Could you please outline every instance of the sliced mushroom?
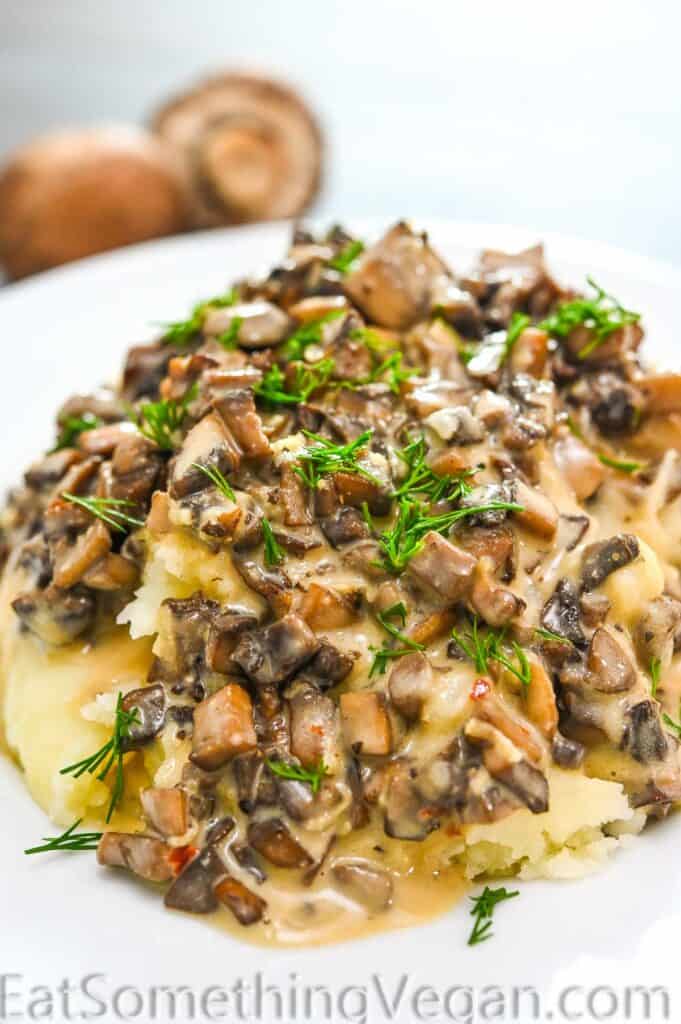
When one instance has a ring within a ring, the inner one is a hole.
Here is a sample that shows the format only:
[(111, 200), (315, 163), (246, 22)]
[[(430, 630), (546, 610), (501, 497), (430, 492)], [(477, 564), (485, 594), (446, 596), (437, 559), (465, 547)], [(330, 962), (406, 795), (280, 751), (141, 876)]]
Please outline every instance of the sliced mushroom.
[(357, 509), (349, 506), (341, 506), (330, 515), (320, 519), (320, 526), (324, 534), (333, 547), (337, 548), (352, 542), (368, 538), (369, 530), (361, 512)]
[(626, 750), (636, 761), (644, 764), (665, 759), (668, 749), (668, 742), (661, 727), (658, 710), (654, 702), (650, 700), (644, 700), (627, 709), (625, 716), (625, 723), (621, 743), (622, 749)]
[(611, 634), (605, 628), (598, 628), (593, 636), (588, 650), (587, 659), (588, 676), (590, 685), (602, 693), (617, 693), (631, 689), (636, 681), (636, 675), (634, 667), (626, 654)]
[(392, 704), (407, 721), (414, 721), (419, 718), (424, 704), (432, 690), (432, 672), (430, 664), (427, 658), (423, 653), (415, 651), (397, 659), (392, 669), (389, 680), (389, 691)]
[(392, 730), (383, 695), (372, 692), (344, 692), (340, 697), (340, 710), (343, 734), (345, 742), (352, 750), (363, 755), (388, 755), (392, 749)]
[(416, 234), (404, 223), (398, 223), (377, 243), (364, 253), (353, 270), (347, 276), (344, 283), (346, 293), (354, 304), (375, 323), (385, 327), (404, 330), (426, 316), (430, 311), (436, 286), (448, 273), (446, 266), (429, 246), (425, 235)]
[(517, 747), (502, 733), (489, 723), (475, 717), (470, 719), (465, 728), (465, 734), (468, 739), (482, 745), (484, 763), (491, 775), (505, 785), (534, 813), (543, 813), (548, 809), (549, 803), (548, 783), (544, 775), (536, 768), (523, 758)]
[(511, 620), (522, 612), (525, 607), (525, 602), (510, 590), (495, 581), (490, 572), (490, 563), (484, 558), (476, 563), (470, 598), (470, 603), (473, 611), (489, 625), (497, 628), (507, 625)]
[(387, 909), (393, 901), (393, 883), (389, 874), (384, 870), (366, 861), (360, 860), (344, 860), (335, 862), (332, 869), (333, 877), (343, 890), (350, 898), (364, 906), (369, 912), (376, 913)]
[(313, 521), (303, 483), (298, 475), (290, 464), (286, 463), (281, 467), (280, 494), (284, 520), (285, 524), (289, 526), (310, 526)]
[(522, 524), (525, 528), (543, 538), (550, 539), (555, 536), (558, 526), (558, 512), (553, 502), (538, 490), (527, 486), (519, 479), (515, 484), (515, 500), (523, 509), (514, 513), (516, 520)]
[(380, 798), (384, 812), (384, 831), (392, 838), (416, 842), (423, 841), (438, 825), (437, 820), (425, 812), (425, 802), (416, 785), (412, 766), (404, 759), (391, 764), (385, 789)]
[(291, 330), (291, 320), (278, 306), (263, 300), (258, 301), (211, 309), (207, 313), (203, 326), (204, 333), (208, 336), (219, 336), (227, 332), (234, 332), (237, 344), (243, 348), (250, 349), (268, 348), (281, 342)]
[(197, 423), (187, 434), (180, 452), (175, 461), (171, 476), (171, 495), (180, 498), (211, 485), (210, 478), (196, 466), (217, 467), (222, 473), (227, 473), (239, 467), (241, 452), (234, 438), (217, 412), (211, 412)]
[(551, 680), (545, 668), (536, 658), (531, 658), (530, 663), (530, 681), (526, 694), (526, 705), (528, 717), (545, 737), (550, 740), (554, 737), (558, 727), (558, 712), (554, 690)]
[(564, 737), (560, 732), (556, 732), (553, 737), (551, 752), (554, 763), (564, 768), (574, 769), (580, 766), (584, 758), (586, 751), (584, 745), (575, 740)]
[(309, 586), (298, 608), (298, 613), (307, 623), (313, 631), (318, 631), (341, 628), (352, 625), (356, 620), (359, 612), (357, 597), (361, 600), (361, 594), (351, 594), (347, 596), (332, 588), (313, 582)]
[(291, 581), (286, 573), (278, 567), (264, 568), (255, 562), (238, 558), (234, 558), (234, 565), (248, 587), (263, 596), (277, 616), (285, 615), (290, 609), (293, 601), (293, 590)]
[(231, 657), (241, 634), (258, 626), (258, 620), (254, 615), (236, 610), (227, 609), (212, 619), (207, 638), (205, 652), (206, 663), (212, 671), (226, 674), (234, 670), (234, 664)]
[(230, 910), (241, 925), (250, 926), (261, 920), (267, 907), (266, 902), (240, 882), (229, 875), (225, 875), (214, 887), (215, 895), (220, 902)]
[(50, 453), (31, 465), (24, 475), (25, 482), (30, 487), (38, 490), (51, 488), (58, 483), (69, 469), (83, 459), (82, 453), (72, 448), (64, 448)]
[(167, 702), (164, 688), (160, 683), (128, 691), (122, 699), (122, 709), (128, 713), (135, 712), (135, 720), (130, 723), (127, 736), (122, 739), (122, 749), (127, 750), (137, 749), (154, 739), (161, 731), (165, 723)]
[(241, 637), (233, 655), (234, 660), (251, 680), (260, 685), (268, 685), (282, 682), (290, 677), (313, 657), (319, 648), (319, 642), (305, 622), (298, 615), (288, 614), (278, 621), (267, 627), (247, 633)]
[(468, 594), (473, 581), (473, 575), (476, 565), (476, 560), (472, 555), (458, 547), (436, 532), (431, 531), (425, 536), (422, 548), (410, 560), (409, 569), (419, 580), (433, 589), (450, 604), (456, 603)]
[(114, 832), (105, 832), (100, 840), (97, 851), (97, 860), (100, 865), (125, 868), (142, 878), (154, 882), (165, 882), (172, 878), (174, 873), (171, 858), (172, 848), (159, 839), (139, 834), (130, 834)]
[(192, 182), (194, 195), (194, 217), (198, 227), (297, 216), (310, 204), (319, 187), (322, 144), (318, 125), (306, 104), (295, 92), (278, 82), (252, 74), (227, 73), (208, 79), (164, 106), (154, 117), (154, 128), (183, 158), (187, 174)]
[(178, 788), (166, 788), (152, 787), (141, 792), (140, 797), (143, 811), (149, 823), (155, 831), (165, 837), (185, 835), (189, 826), (189, 801), (185, 791)]
[(139, 578), (139, 568), (130, 560), (115, 553), (109, 553), (91, 566), (83, 575), (82, 582), (92, 589), (106, 591), (115, 591), (121, 589), (134, 587)]
[(206, 914), (217, 910), (218, 902), (214, 892), (214, 885), (226, 872), (218, 855), (209, 847), (188, 863), (177, 877), (165, 894), (164, 902), (166, 907), (192, 913)]
[(278, 867), (291, 869), (308, 867), (313, 863), (313, 859), (310, 855), (293, 836), (282, 820), (278, 818), (270, 818), (265, 820), (251, 823), (248, 828), (248, 838), (250, 845), (268, 861)]
[(56, 544), (53, 550), (54, 561), (53, 582), (56, 587), (66, 589), (80, 581), (86, 572), (108, 552), (111, 546), (111, 537), (102, 520), (97, 520), (71, 544), (64, 537)]
[(252, 750), (258, 745), (254, 726), (252, 702), (247, 692), (238, 684), (229, 683), (200, 703), (195, 710), (191, 760), (204, 770), (215, 770), (235, 756)]
[(161, 481), (164, 470), (163, 458), (157, 447), (152, 442), (138, 434), (126, 434), (118, 443), (113, 452), (111, 464), (111, 495), (114, 499), (128, 501), (145, 510), (150, 500), (152, 493)]
[(351, 672), (354, 665), (354, 656), (340, 650), (323, 638), (321, 638), (319, 647), (312, 659), (303, 669), (302, 676), (311, 681), (322, 689), (327, 689), (336, 684), (343, 681)]
[(681, 625), (681, 602), (670, 596), (663, 595), (650, 602), (636, 629), (635, 639), (639, 656), (645, 666), (649, 667), (653, 659), (657, 659), (661, 670), (665, 670), (669, 667), (675, 648), (676, 639)]
[(571, 581), (565, 578), (559, 581), (552, 595), (544, 606), (541, 619), (543, 627), (549, 631), (563, 637), (579, 648), (586, 646), (586, 639), (580, 621), (580, 604), (577, 589)]
[(612, 573), (628, 564), (638, 557), (640, 549), (636, 536), (625, 534), (619, 534), (604, 541), (594, 543), (585, 549), (583, 558), (581, 579), (583, 590), (595, 590)]
[(598, 593), (591, 591), (586, 591), (580, 596), (579, 605), (582, 619), (585, 625), (590, 628), (595, 628), (603, 624), (611, 607), (611, 600), (604, 594)]
[(306, 683), (294, 684), (293, 692), (287, 695), (290, 714), (290, 751), (306, 768), (314, 768), (323, 763), (327, 768), (336, 764), (339, 759), (339, 719), (337, 706), (334, 701), (311, 685)]
[(605, 478), (606, 470), (604, 466), (589, 448), (571, 432), (567, 432), (564, 436), (557, 441), (553, 450), (554, 458), (559, 471), (573, 490), (577, 501), (582, 502), (593, 496)]

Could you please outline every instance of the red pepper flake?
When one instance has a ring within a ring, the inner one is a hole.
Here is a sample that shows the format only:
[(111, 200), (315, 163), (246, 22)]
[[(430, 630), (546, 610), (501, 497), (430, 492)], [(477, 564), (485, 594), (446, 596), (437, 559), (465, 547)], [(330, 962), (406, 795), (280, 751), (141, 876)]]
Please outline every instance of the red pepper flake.
[(198, 848), (192, 845), (185, 845), (185, 846), (174, 848), (169, 855), (169, 860), (175, 874), (179, 875), (184, 868), (199, 852)]
[(474, 683), (470, 695), (471, 699), (476, 701), (484, 699), (489, 693), (491, 689), (491, 683), (486, 677), (479, 677)]

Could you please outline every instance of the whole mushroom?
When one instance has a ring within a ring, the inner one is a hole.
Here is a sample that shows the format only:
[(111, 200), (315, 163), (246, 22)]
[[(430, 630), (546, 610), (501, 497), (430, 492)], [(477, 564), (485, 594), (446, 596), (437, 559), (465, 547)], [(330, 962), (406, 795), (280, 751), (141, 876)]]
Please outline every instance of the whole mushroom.
[(113, 125), (57, 132), (39, 138), (19, 149), (0, 173), (0, 262), (9, 279), (16, 279), (103, 251), (179, 232), (189, 227), (188, 193), (179, 160), (158, 138), (132, 125)]

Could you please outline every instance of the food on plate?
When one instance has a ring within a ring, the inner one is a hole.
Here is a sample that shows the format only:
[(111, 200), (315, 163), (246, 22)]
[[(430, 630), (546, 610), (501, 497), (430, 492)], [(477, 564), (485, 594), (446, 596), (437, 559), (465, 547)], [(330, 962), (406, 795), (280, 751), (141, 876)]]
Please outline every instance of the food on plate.
[(182, 167), (174, 151), (152, 134), (128, 125), (108, 125), (100, 127), (57, 132), (41, 137), (19, 149), (0, 173), (0, 263), (10, 279), (20, 278), (98, 252), (182, 231), (189, 227), (190, 205)]
[[(255, 940), (291, 944), (324, 941), (415, 922), (448, 907), (467, 879), (572, 878), (586, 873), (681, 799), (681, 658), (681, 376), (647, 372), (639, 354), (641, 318), (590, 280), (581, 294), (553, 279), (540, 246), (518, 253), (484, 251), (474, 269), (451, 269), (425, 236), (399, 222), (372, 246), (336, 227), (321, 237), (297, 229), (286, 259), (262, 278), (241, 280), (223, 294), (199, 302), (184, 321), (169, 323), (156, 341), (130, 348), (119, 385), (68, 399), (59, 412), (54, 447), (28, 469), (3, 512), (4, 568), (0, 606), (4, 738), (37, 801), (64, 831), (29, 850), (96, 850), (99, 863), (163, 885), (168, 908), (226, 918)], [(474, 903), (471, 945), (489, 939), (493, 907), (516, 892), (488, 886)]]
[(297, 216), (308, 207), (317, 194), (321, 180), (322, 138), (317, 120), (304, 100), (289, 87), (260, 75), (240, 73), (224, 73), (207, 79), (163, 106), (153, 118), (152, 127), (182, 158), (187, 176), (192, 185), (193, 220), (199, 227)]

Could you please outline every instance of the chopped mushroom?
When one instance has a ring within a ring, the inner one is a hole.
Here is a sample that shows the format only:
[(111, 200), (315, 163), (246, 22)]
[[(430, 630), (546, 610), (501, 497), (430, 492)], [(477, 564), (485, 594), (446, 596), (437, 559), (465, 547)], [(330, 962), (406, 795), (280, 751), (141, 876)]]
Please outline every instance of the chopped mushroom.
[(607, 693), (621, 692), (631, 689), (635, 682), (636, 676), (634, 667), (624, 651), (611, 634), (605, 628), (598, 628), (593, 636), (587, 654), (587, 665), (589, 673), (589, 682), (597, 690)]
[(392, 668), (389, 681), (389, 691), (392, 704), (401, 715), (409, 721), (417, 720), (420, 716), (424, 704), (432, 690), (432, 671), (429, 661), (423, 653), (414, 651), (397, 660)]
[(619, 534), (607, 540), (594, 543), (585, 549), (582, 564), (582, 586), (585, 591), (596, 589), (613, 572), (627, 565), (638, 557), (640, 548), (636, 537), (628, 534)]
[(53, 582), (56, 587), (67, 589), (80, 581), (88, 570), (104, 556), (108, 553), (111, 546), (111, 536), (103, 523), (97, 519), (89, 529), (71, 544), (64, 538), (55, 545), (54, 554)]
[(267, 456), (270, 452), (270, 444), (263, 430), (262, 421), (256, 410), (253, 392), (249, 389), (229, 390), (216, 404), (217, 409), (245, 455), (252, 458), (261, 458)]
[(357, 620), (359, 609), (357, 597), (361, 598), (361, 594), (346, 595), (326, 586), (313, 582), (306, 592), (298, 608), (298, 613), (314, 631), (342, 628), (350, 625)]
[(266, 902), (240, 882), (229, 875), (226, 875), (218, 881), (214, 888), (215, 895), (220, 902), (230, 910), (241, 925), (250, 926), (261, 920), (267, 907)]
[(214, 890), (214, 883), (227, 873), (215, 851), (210, 847), (189, 861), (166, 892), (164, 900), (166, 907), (192, 913), (208, 914), (218, 908), (218, 903)]
[(210, 309), (205, 318), (203, 328), (207, 336), (220, 336), (226, 332), (235, 331), (235, 339), (239, 346), (246, 349), (257, 349), (270, 347), (284, 340), (291, 328), (291, 323), (287, 315), (276, 306), (266, 301), (257, 301), (221, 308)]
[(448, 276), (448, 269), (430, 247), (425, 236), (416, 234), (404, 223), (398, 223), (377, 243), (363, 255), (345, 281), (345, 290), (351, 300), (375, 323), (388, 328), (405, 329), (426, 316), (431, 310), (435, 288), (441, 279)]
[(656, 658), (662, 672), (669, 667), (676, 645), (676, 639), (681, 628), (681, 602), (671, 596), (663, 595), (650, 602), (636, 629), (636, 642), (639, 655), (644, 665), (648, 668)]
[(209, 467), (214, 466), (225, 474), (239, 467), (241, 452), (234, 438), (217, 412), (211, 412), (196, 424), (188, 433), (173, 468), (171, 478), (171, 495), (180, 498), (209, 486), (211, 482), (205, 473), (198, 469), (197, 465)]
[(186, 792), (177, 788), (170, 789), (166, 788), (153, 787), (142, 791), (140, 797), (143, 811), (152, 828), (165, 837), (182, 836), (186, 833), (189, 826), (189, 804)]
[(12, 601), (12, 607), (26, 628), (49, 644), (60, 646), (70, 643), (89, 629), (94, 624), (95, 610), (95, 602), (90, 592), (76, 589), (65, 591), (52, 586), (44, 590), (37, 590), (21, 594)]
[(334, 766), (339, 760), (339, 738), (340, 726), (337, 706), (333, 700), (308, 683), (303, 682), (294, 684), (293, 692), (287, 694), (290, 717), (290, 751), (306, 768), (316, 768), (322, 763), (328, 768)]
[(340, 697), (340, 710), (343, 733), (346, 744), (356, 752), (366, 755), (388, 755), (392, 748), (392, 730), (384, 699), (381, 694), (364, 691), (343, 693)]
[(577, 500), (581, 502), (593, 496), (600, 486), (606, 475), (606, 469), (593, 452), (580, 440), (568, 431), (555, 445), (553, 451), (554, 458), (559, 471), (563, 475), (574, 492)]
[(389, 874), (384, 870), (366, 861), (361, 860), (349, 861), (335, 861), (332, 871), (333, 876), (345, 893), (352, 899), (360, 903), (373, 914), (387, 909), (393, 901), (393, 883)]
[(96, 852), (99, 865), (126, 868), (140, 877), (153, 882), (165, 882), (172, 878), (174, 873), (171, 858), (171, 848), (162, 840), (140, 834), (130, 834), (114, 832), (105, 832), (100, 841)]
[(129, 726), (128, 734), (124, 739), (122, 744), (123, 748), (128, 750), (137, 749), (152, 740), (161, 732), (166, 720), (166, 709), (167, 701), (164, 686), (157, 684), (128, 691), (122, 699), (122, 709), (128, 713), (135, 712), (135, 719)]
[(308, 867), (313, 863), (313, 859), (310, 855), (293, 836), (282, 820), (278, 818), (270, 818), (262, 821), (253, 822), (248, 828), (248, 839), (251, 846), (267, 860), (278, 867), (291, 869)]
[(507, 786), (534, 813), (542, 813), (548, 810), (549, 802), (548, 784), (544, 775), (536, 768), (523, 758), (520, 752), (508, 738), (492, 725), (477, 718), (472, 718), (465, 727), (465, 735), (472, 741), (482, 745), (484, 763), (491, 775)]
[(306, 623), (298, 615), (288, 614), (278, 621), (267, 627), (247, 633), (241, 637), (233, 655), (234, 660), (251, 680), (260, 685), (265, 685), (283, 682), (312, 658), (319, 648), (319, 643)]
[(434, 590), (449, 603), (453, 604), (465, 597), (470, 590), (477, 561), (472, 555), (453, 544), (437, 532), (431, 531), (425, 535), (422, 549), (410, 560), (409, 568), (411, 573)]
[(496, 628), (504, 626), (521, 613), (525, 607), (525, 602), (511, 591), (494, 580), (490, 572), (490, 563), (484, 558), (476, 563), (472, 589), (470, 595), (470, 603), (475, 613), (489, 625)]
[(235, 756), (256, 748), (257, 740), (254, 726), (252, 702), (247, 692), (238, 684), (228, 683), (210, 697), (201, 702), (195, 709), (194, 718), (193, 745), (191, 760), (205, 770), (215, 770)]
[(516, 520), (530, 531), (543, 538), (549, 539), (554, 536), (558, 527), (558, 512), (552, 501), (535, 488), (531, 488), (522, 483), (522, 481), (517, 481), (515, 485), (515, 499), (523, 509), (514, 513)]

